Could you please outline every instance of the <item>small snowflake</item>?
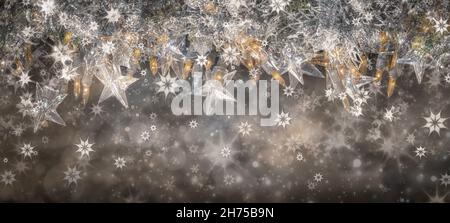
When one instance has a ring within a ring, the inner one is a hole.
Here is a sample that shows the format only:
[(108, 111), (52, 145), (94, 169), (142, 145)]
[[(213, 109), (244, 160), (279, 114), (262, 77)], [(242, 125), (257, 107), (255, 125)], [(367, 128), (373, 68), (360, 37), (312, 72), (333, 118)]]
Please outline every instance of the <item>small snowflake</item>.
[(192, 173), (195, 174), (197, 174), (199, 171), (199, 165), (197, 164), (195, 164), (190, 168)]
[(386, 112), (384, 114), (384, 119), (388, 121), (392, 122), (395, 117), (394, 116), (395, 111), (395, 107), (392, 106), (390, 109), (386, 109)]
[(449, 73), (445, 75), (444, 78), (446, 83), (450, 83), (450, 73)]
[(411, 144), (414, 144), (415, 140), (415, 138), (414, 134), (408, 134), (406, 138), (406, 141)]
[(447, 21), (448, 20), (444, 20), (441, 18), (438, 20), (437, 20), (433, 18), (434, 23), (435, 23), (434, 27), (436, 31), (436, 33), (440, 33), (442, 35), (443, 33), (448, 31), (449, 24), (448, 26)]
[(189, 127), (192, 128), (197, 128), (198, 126), (198, 122), (195, 120), (191, 120), (189, 123)]
[(278, 126), (282, 126), (284, 128), (287, 126), (285, 125), (290, 125), (290, 122), (291, 118), (289, 117), (289, 113), (284, 113), (282, 110), (281, 115), (280, 113), (275, 121), (277, 122)]
[(203, 67), (204, 65), (205, 67), (208, 61), (207, 60), (207, 56), (203, 55), (199, 55), (196, 60), (196, 61), (199, 65)]
[(307, 185), (308, 189), (311, 190), (315, 190), (315, 189), (317, 185), (315, 182), (308, 182)]
[(190, 145), (188, 148), (189, 152), (193, 154), (196, 154), (198, 151), (199, 147), (196, 145)]
[(14, 166), (16, 171), (19, 173), (23, 173), (27, 170), (30, 169), (26, 163), (22, 160), (21, 161), (17, 161), (17, 162)]
[(344, 92), (342, 92), (338, 94), (338, 98), (341, 100), (343, 100), (347, 98), (347, 94)]
[(44, 15), (46, 17), (54, 14), (54, 11), (56, 7), (55, 2), (54, 0), (41, 0), (38, 4), (38, 5), (41, 9), (40, 10)]
[(314, 178), (314, 181), (318, 183), (319, 181), (320, 183), (323, 179), (323, 175), (320, 173), (316, 173), (313, 178)]
[(286, 86), (283, 90), (283, 94), (288, 97), (294, 96), (293, 95), (295, 91), (293, 90), (295, 89), (290, 86)]
[(103, 18), (105, 18), (109, 21), (107, 22), (113, 23), (117, 23), (121, 16), (120, 13), (118, 9), (111, 8), (108, 12), (107, 10), (107, 15)]
[(125, 167), (126, 165), (126, 161), (123, 157), (119, 157), (115, 159), (114, 162), (114, 166), (117, 168), (121, 169)]
[(19, 81), (20, 85), (22, 88), (28, 85), (28, 83), (32, 82), (29, 75), (28, 76), (28, 72), (21, 72), (21, 75), (19, 77)]
[(153, 112), (151, 113), (150, 113), (149, 117), (151, 120), (155, 120), (157, 118), (157, 114)]
[(278, 14), (280, 11), (284, 11), (284, 9), (285, 9), (288, 4), (289, 6), (290, 0), (270, 0), (270, 6), (272, 9), (272, 11), (276, 11)]
[(298, 154), (297, 152), (296, 159), (299, 161), (304, 161), (304, 157), (302, 153), (300, 151)]
[(160, 81), (159, 81), (155, 83), (159, 86), (158, 93), (160, 92), (164, 92), (165, 96), (166, 97), (167, 97), (169, 93), (175, 94), (175, 93), (177, 86), (175, 82), (176, 80), (176, 78), (172, 78), (169, 74), (165, 76), (160, 76)]
[(97, 22), (93, 21), (91, 21), (88, 26), (89, 31), (93, 32), (97, 31), (99, 26)]
[(421, 158), (420, 159), (425, 156), (426, 156), (426, 152), (427, 152), (424, 147), (420, 146), (421, 147), (417, 147), (415, 151), (417, 157)]
[(151, 131), (153, 132), (157, 130), (157, 126), (155, 125), (151, 125), (150, 128)]
[(231, 175), (226, 175), (224, 178), (224, 182), (226, 186), (229, 186), (235, 183), (235, 178)]
[(450, 183), (450, 175), (449, 175), (446, 173), (440, 176), (442, 177), (439, 179), (441, 183), (441, 185), (443, 185), (447, 187)]
[(22, 32), (24, 39), (28, 40), (33, 37), (33, 36), (35, 33), (34, 29), (33, 28), (28, 26), (29, 27), (25, 27), (22, 31)]
[(16, 180), (15, 178), (15, 174), (11, 171), (4, 171), (2, 175), (0, 175), (1, 178), (0, 181), (1, 182), (6, 186), (8, 185), (12, 185)]
[(243, 136), (248, 135), (249, 135), (252, 130), (250, 123), (249, 125), (248, 122), (241, 122), (239, 126), (238, 125), (239, 130), (239, 134), (240, 132)]
[(102, 106), (98, 104), (94, 104), (93, 106), (92, 104), (91, 111), (95, 116), (100, 115), (101, 115), (101, 114), (103, 111), (102, 107), (100, 107)]
[(333, 88), (329, 88), (325, 90), (325, 96), (326, 96), (328, 101), (334, 101), (336, 98), (336, 96)]
[(236, 48), (230, 47), (226, 47), (223, 52), (222, 57), (227, 64), (233, 64), (237, 62), (238, 60), (239, 55), (240, 55)]
[(145, 141), (149, 140), (150, 136), (150, 133), (147, 131), (143, 131), (141, 135), (141, 139), (144, 141)]
[(112, 54), (114, 52), (115, 48), (115, 46), (113, 42), (112, 41), (108, 41), (103, 43), (102, 44), (101, 48), (103, 53), (106, 54)]
[(31, 143), (27, 144), (23, 144), (22, 148), (21, 146), (20, 149), (20, 154), (24, 156), (25, 158), (27, 157), (31, 158), (33, 156), (37, 155), (37, 151), (34, 150), (35, 147), (31, 146)]
[(220, 152), (221, 156), (225, 158), (229, 158), (231, 155), (231, 149), (228, 147), (223, 147)]
[(353, 116), (358, 117), (362, 116), (363, 112), (362, 114), (362, 107), (356, 104), (354, 106), (353, 104), (350, 108), (350, 112)]

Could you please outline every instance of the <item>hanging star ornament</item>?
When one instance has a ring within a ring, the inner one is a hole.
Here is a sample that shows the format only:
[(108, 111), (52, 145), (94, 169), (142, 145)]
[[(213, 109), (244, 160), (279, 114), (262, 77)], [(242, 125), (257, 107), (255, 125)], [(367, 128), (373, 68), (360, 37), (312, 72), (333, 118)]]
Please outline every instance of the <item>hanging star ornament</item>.
[(104, 87), (102, 92), (98, 104), (113, 96), (125, 107), (128, 108), (128, 102), (126, 94), (126, 91), (131, 84), (138, 80), (138, 79), (131, 76), (123, 76), (119, 66), (115, 64), (103, 64), (99, 67), (99, 71), (94, 75), (103, 83)]
[(38, 83), (36, 86), (36, 98), (35, 107), (33, 108), (34, 128), (34, 133), (38, 130), (43, 121), (49, 121), (65, 126), (65, 122), (57, 112), (56, 110), (57, 108), (67, 95), (68, 94), (62, 94), (57, 90), (55, 90), (47, 86), (41, 87)]

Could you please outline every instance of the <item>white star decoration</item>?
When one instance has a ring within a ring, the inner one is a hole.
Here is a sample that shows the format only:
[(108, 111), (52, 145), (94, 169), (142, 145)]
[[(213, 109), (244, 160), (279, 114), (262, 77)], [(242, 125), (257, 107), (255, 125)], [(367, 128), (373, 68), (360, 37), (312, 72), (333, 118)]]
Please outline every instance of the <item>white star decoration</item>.
[(421, 147), (417, 147), (415, 151), (417, 157), (421, 158), (426, 156), (427, 151), (426, 151), (424, 147), (420, 146)]
[(172, 78), (169, 73), (168, 75), (164, 76), (160, 76), (160, 81), (159, 81), (155, 83), (159, 86), (158, 93), (160, 92), (164, 92), (166, 99), (169, 93), (175, 94), (175, 92), (178, 86), (177, 87), (176, 81), (176, 77)]
[(117, 9), (112, 8), (108, 11), (107, 12), (106, 10), (107, 14), (104, 18), (106, 18), (110, 23), (114, 23), (118, 22), (121, 16), (119, 10)]
[(99, 71), (94, 75), (103, 83), (104, 87), (100, 97), (99, 102), (100, 103), (109, 98), (113, 95), (124, 107), (128, 108), (128, 102), (127, 98), (126, 93), (127, 88), (136, 81), (139, 79), (129, 76), (122, 76), (121, 71), (119, 66), (115, 64), (109, 65), (104, 64), (99, 67)]
[(74, 166), (73, 168), (69, 167), (68, 167), (67, 171), (64, 171), (64, 176), (65, 174), (64, 180), (66, 180), (69, 185), (72, 184), (77, 184), (78, 180), (82, 179), (81, 178), (80, 173), (81, 175), (81, 171), (76, 168), (78, 167)]

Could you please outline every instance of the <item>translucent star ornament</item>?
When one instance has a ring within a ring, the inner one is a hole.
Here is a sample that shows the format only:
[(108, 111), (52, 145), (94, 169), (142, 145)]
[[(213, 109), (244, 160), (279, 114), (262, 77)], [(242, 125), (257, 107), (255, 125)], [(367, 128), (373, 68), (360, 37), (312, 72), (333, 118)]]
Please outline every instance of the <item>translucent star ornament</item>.
[(289, 74), (289, 79), (292, 86), (295, 87), (298, 82), (303, 85), (304, 85), (303, 75), (306, 75), (319, 78), (325, 78), (325, 76), (312, 64), (307, 61), (303, 55), (299, 55), (294, 52), (295, 46), (293, 43), (283, 49), (283, 55), (287, 58), (285, 64), (281, 68), (282, 74), (287, 73)]
[(48, 86), (41, 87), (38, 83), (36, 86), (36, 98), (34, 107), (33, 112), (34, 132), (36, 132), (44, 121), (49, 121), (65, 126), (65, 122), (57, 112), (56, 109), (61, 103), (67, 95), (63, 93)]
[(126, 91), (130, 85), (137, 81), (138, 79), (131, 76), (123, 76), (119, 66), (115, 64), (102, 64), (99, 68), (97, 73), (95, 75), (102, 83), (104, 86), (98, 104), (113, 96), (125, 107), (128, 108), (128, 102), (126, 94)]
[(425, 58), (414, 51), (410, 51), (403, 57), (399, 59), (398, 59), (397, 63), (401, 64), (405, 64), (413, 66), (413, 67), (417, 80), (418, 83), (421, 84), (426, 66)]

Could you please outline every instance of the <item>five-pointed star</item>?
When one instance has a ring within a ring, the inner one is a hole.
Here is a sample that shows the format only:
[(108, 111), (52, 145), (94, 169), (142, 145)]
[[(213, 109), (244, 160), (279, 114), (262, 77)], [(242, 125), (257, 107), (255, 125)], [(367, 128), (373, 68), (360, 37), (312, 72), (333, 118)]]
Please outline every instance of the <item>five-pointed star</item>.
[(122, 76), (120, 68), (118, 65), (114, 64), (110, 65), (104, 64), (99, 67), (99, 71), (94, 75), (103, 83), (104, 87), (102, 92), (98, 103), (100, 103), (112, 96), (114, 96), (124, 107), (128, 108), (128, 103), (126, 95), (126, 91), (129, 86), (139, 79), (129, 76)]
[(38, 83), (36, 86), (36, 102), (35, 106), (33, 110), (34, 124), (34, 133), (38, 130), (42, 122), (45, 120), (51, 121), (61, 125), (65, 125), (64, 121), (57, 112), (56, 110), (59, 105), (64, 99), (68, 94), (62, 94), (58, 91), (51, 88), (47, 86), (41, 87)]

